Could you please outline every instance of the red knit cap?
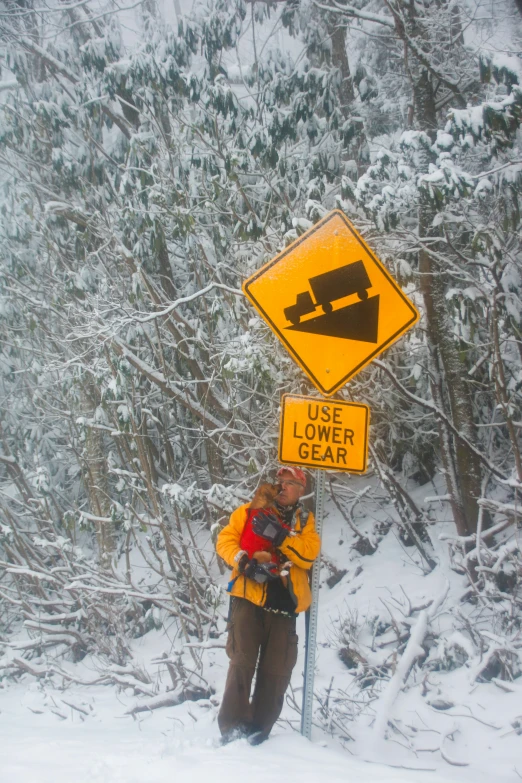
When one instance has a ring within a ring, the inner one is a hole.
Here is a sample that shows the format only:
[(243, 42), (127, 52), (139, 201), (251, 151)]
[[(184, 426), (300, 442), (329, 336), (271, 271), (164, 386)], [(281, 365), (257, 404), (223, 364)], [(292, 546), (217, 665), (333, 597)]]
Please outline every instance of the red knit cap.
[(305, 473), (300, 468), (293, 466), (285, 466), (280, 468), (277, 472), (277, 478), (280, 478), (284, 472), (289, 472), (294, 478), (294, 479), (304, 487), (306, 487), (306, 481), (307, 481)]

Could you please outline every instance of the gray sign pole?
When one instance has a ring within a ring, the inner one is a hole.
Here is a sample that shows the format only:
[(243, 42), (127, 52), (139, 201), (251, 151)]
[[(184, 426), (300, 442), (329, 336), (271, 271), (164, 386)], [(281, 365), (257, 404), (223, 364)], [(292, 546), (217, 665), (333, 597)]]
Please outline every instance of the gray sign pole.
[[(306, 651), (304, 675), (304, 684), (301, 725), (301, 734), (311, 740), (313, 700), (313, 692), (315, 668), (315, 656), (317, 637), (320, 568), (321, 568), (320, 551), (312, 567), (311, 583), (312, 603), (309, 612), (309, 622)], [(316, 470), (315, 522), (317, 533), (322, 536), (326, 470)]]

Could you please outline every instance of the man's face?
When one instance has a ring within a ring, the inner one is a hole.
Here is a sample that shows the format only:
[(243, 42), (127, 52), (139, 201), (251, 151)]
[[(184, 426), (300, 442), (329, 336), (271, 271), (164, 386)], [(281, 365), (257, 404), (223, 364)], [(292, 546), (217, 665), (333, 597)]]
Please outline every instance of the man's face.
[(296, 481), (292, 474), (288, 471), (284, 471), (278, 478), (278, 483), (282, 486), (281, 490), (275, 500), (282, 506), (290, 506), (295, 504), (305, 492), (303, 485)]

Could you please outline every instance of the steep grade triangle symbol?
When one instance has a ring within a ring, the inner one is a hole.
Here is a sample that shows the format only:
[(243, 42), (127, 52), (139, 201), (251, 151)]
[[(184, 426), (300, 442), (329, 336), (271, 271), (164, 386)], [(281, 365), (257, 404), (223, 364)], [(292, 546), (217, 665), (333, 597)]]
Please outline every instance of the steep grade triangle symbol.
[(366, 300), (349, 305), (331, 313), (322, 315), (292, 326), (285, 327), (289, 330), (311, 333), (344, 339), (374, 343), (378, 343), (379, 294)]

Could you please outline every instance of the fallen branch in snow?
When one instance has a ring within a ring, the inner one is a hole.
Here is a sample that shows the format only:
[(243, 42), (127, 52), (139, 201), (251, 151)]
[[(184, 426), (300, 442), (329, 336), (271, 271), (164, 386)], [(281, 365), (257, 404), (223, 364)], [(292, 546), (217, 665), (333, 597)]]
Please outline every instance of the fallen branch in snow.
[[(433, 772), (437, 771), (435, 767), (416, 767), (397, 764), (386, 762), (386, 767), (389, 767), (391, 769), (396, 769), (410, 771)], [(384, 763), (382, 761), (369, 759), (364, 759), (365, 763), (382, 765)]]
[[(450, 541), (462, 543), (462, 544), (475, 543), (477, 538), (475, 533), (467, 536), (459, 536), (455, 534), (450, 534), (442, 533), (437, 537), (441, 541)], [(512, 524), (514, 520), (510, 519), (501, 522), (482, 532), (481, 539), (487, 539), (501, 532)], [(480, 500), (478, 504), (482, 504)]]
[(124, 713), (126, 715), (133, 715), (142, 712), (152, 711), (163, 707), (177, 706), (185, 701), (178, 692), (157, 695), (148, 701), (136, 704)]
[(509, 693), (522, 693), (521, 689), (513, 684), (503, 680), (493, 677), (491, 680), (494, 684), (502, 690)]
[(149, 687), (131, 675), (120, 675), (114, 672), (111, 672), (110, 679), (123, 687), (129, 687), (147, 696), (154, 696), (154, 689)]
[(393, 704), (406, 681), (413, 665), (417, 659), (424, 656), (425, 652), (422, 646), (429, 624), (429, 620), (433, 618), (448, 594), (450, 584), (446, 582), (444, 590), (434, 601), (428, 610), (422, 610), (418, 616), (416, 624), (412, 627), (411, 634), (403, 654), (397, 665), (395, 672), (389, 682), (377, 707), (373, 730), (375, 738), (384, 738), (386, 728), (388, 723), (390, 710)]
[(465, 766), (469, 766), (469, 762), (458, 761), (452, 758), (444, 751), (443, 746), (444, 741), (449, 737), (458, 732), (458, 727), (455, 725), (453, 728), (443, 734), (441, 739), (440, 748), (439, 748), (441, 756), (448, 764), (461, 767)]
[(0, 669), (18, 669), (31, 675), (38, 679), (45, 678), (51, 675), (59, 676), (68, 682), (86, 686), (115, 683), (123, 687), (132, 687), (136, 692), (140, 692), (147, 696), (154, 696), (153, 687), (141, 679), (145, 675), (130, 666), (124, 667), (114, 665), (105, 670), (104, 674), (98, 678), (87, 681), (76, 677), (55, 664), (38, 665), (23, 658), (15, 658), (0, 662)]
[(125, 715), (134, 715), (141, 712), (152, 711), (159, 708), (177, 706), (187, 701), (197, 701), (201, 699), (208, 699), (213, 693), (212, 689), (207, 689), (192, 685), (187, 686), (167, 693), (158, 695), (144, 702), (139, 702), (125, 712)]
[(58, 709), (60, 708), (54, 707), (50, 707), (50, 712), (54, 714), (62, 720), (67, 720), (67, 716), (63, 714), (64, 713)]
[(73, 703), (62, 698), (61, 700), (64, 704), (72, 709), (77, 711), (82, 714), (86, 716), (90, 715), (89, 711)]
[(470, 685), (475, 684), (479, 678), (495, 660), (502, 665), (506, 672), (506, 677), (513, 677), (514, 663), (519, 659), (519, 652), (508, 640), (497, 637), (483, 630), (480, 637), (484, 641), (487, 639), (493, 642), (478, 665), (472, 671), (470, 678)]
[(403, 654), (392, 677), (389, 682), (377, 708), (373, 730), (375, 737), (384, 738), (386, 728), (388, 723), (390, 710), (404, 684), (415, 661), (426, 654), (421, 645), (424, 640), (428, 626), (428, 612), (424, 610), (420, 614), (413, 629)]
[(17, 668), (30, 674), (38, 679), (46, 677), (53, 674), (73, 683), (86, 686), (90, 686), (100, 684), (106, 684), (111, 680), (107, 675), (103, 676), (87, 681), (73, 676), (65, 670), (55, 664), (43, 665), (34, 663), (22, 658), (15, 658), (6, 661), (0, 662), (0, 669)]
[(509, 503), (502, 503), (490, 498), (482, 498), (477, 502), (482, 506), (496, 513), (504, 513), (509, 521), (509, 522), (514, 523), (521, 518), (521, 508), (515, 504)]
[[(470, 710), (470, 714), (462, 714), (452, 713), (448, 711), (440, 712), (442, 711), (434, 709), (431, 705), (427, 705), (431, 709), (439, 714), (447, 715), (445, 716), (450, 717), (470, 718), (486, 726), (495, 730), (500, 730), (501, 727), (495, 725), (482, 720), (474, 715), (473, 715)], [(461, 706), (466, 706), (465, 704)]]

